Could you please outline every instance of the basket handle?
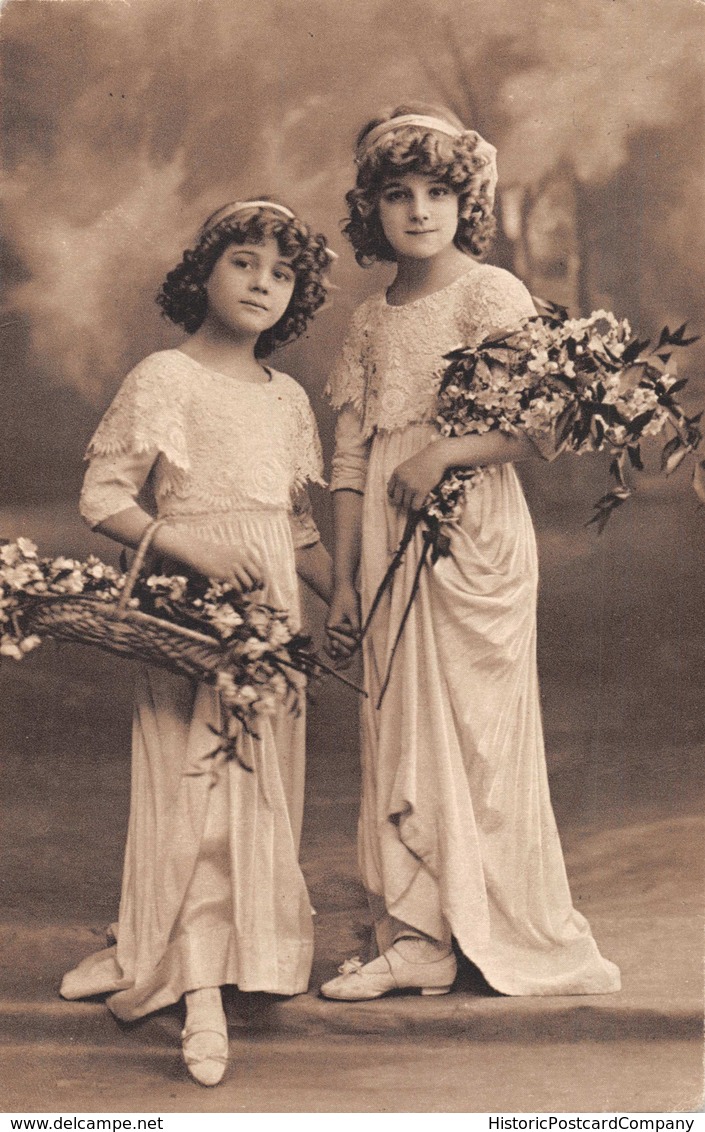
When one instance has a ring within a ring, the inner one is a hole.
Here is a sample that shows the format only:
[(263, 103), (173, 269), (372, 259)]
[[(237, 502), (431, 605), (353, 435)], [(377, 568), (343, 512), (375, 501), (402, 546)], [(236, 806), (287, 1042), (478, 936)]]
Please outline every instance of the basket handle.
[(158, 529), (166, 522), (162, 519), (157, 519), (148, 524), (142, 536), (134, 558), (127, 574), (124, 586), (115, 610), (115, 619), (124, 619), (127, 614), (127, 607), (137, 578), (140, 572), (152, 541)]

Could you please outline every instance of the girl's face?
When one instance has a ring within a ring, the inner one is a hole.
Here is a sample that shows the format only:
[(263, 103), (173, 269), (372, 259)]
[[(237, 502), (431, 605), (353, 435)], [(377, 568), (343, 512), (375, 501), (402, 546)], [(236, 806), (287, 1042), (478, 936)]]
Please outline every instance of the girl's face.
[(229, 244), (217, 260), (205, 285), (208, 299), (207, 319), (213, 319), (236, 336), (257, 338), (264, 331), (275, 325), (284, 314), (292, 296), (296, 279), (296, 275), (290, 259), (282, 255), (275, 239), (270, 238), (261, 243)]
[(431, 175), (410, 173), (384, 183), (378, 206), (381, 225), (387, 239), (398, 256), (416, 259), (429, 259), (452, 244), (458, 227), (458, 198), (451, 188)]

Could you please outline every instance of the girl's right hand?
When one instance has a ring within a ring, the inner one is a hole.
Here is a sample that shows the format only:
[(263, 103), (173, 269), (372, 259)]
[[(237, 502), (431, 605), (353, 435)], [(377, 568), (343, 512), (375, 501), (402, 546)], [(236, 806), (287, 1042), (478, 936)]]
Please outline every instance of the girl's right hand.
[(335, 587), (326, 624), (327, 641), (326, 652), (335, 661), (344, 660), (351, 656), (357, 647), (360, 630), (360, 617), (359, 596), (352, 583)]
[(201, 543), (190, 552), (186, 561), (189, 566), (200, 574), (211, 579), (228, 583), (235, 589), (245, 593), (261, 587), (263, 583), (263, 573), (261, 565), (256, 556), (248, 548), (235, 548), (206, 543)]

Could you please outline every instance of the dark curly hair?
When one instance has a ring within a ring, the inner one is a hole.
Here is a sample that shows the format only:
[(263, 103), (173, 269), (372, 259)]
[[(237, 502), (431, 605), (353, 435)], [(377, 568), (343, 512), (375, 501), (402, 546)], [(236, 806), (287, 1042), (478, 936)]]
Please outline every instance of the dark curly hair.
[[(280, 254), (290, 260), (295, 274), (295, 284), (291, 299), (284, 314), (275, 325), (259, 334), (254, 353), (259, 358), (265, 357), (278, 347), (300, 336), (305, 330), (311, 318), (324, 302), (327, 294), (326, 274), (330, 266), (330, 259), (324, 235), (314, 233), (298, 218), (290, 219), (284, 215), (261, 206), (249, 211), (228, 216), (226, 205), (214, 212), (204, 224), (194, 247), (184, 252), (181, 262), (168, 273), (156, 299), (165, 316), (191, 334), (204, 322), (208, 307), (206, 283), (218, 259), (230, 244), (262, 243), (271, 238), (276, 240)], [(222, 221), (213, 221), (221, 211), (227, 213)]]
[(481, 139), (472, 131), (467, 131), (457, 116), (445, 108), (423, 103), (407, 103), (383, 112), (364, 126), (355, 141), (358, 151), (365, 138), (375, 127), (395, 118), (411, 114), (429, 116), (442, 119), (464, 132), (460, 137), (451, 137), (410, 124), (384, 136), (359, 158), (356, 186), (345, 195), (350, 218), (342, 229), (354, 248), (356, 261), (364, 268), (378, 261), (396, 262), (396, 253), (383, 232), (377, 207), (384, 183), (409, 173), (431, 175), (449, 186), (458, 195), (459, 221), (454, 243), (461, 251), (481, 259), (486, 255), (496, 231), (493, 203), (487, 191), (484, 160), (473, 152)]

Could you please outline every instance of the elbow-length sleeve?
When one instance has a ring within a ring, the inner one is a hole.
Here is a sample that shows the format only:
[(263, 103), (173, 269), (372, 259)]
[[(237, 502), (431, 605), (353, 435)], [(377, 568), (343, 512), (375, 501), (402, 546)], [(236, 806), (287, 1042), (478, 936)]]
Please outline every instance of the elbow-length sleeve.
[(109, 517), (133, 505), (156, 462), (163, 460), (166, 479), (188, 472), (189, 464), (184, 424), (184, 393), (173, 373), (158, 355), (152, 355), (130, 372), (101, 421), (88, 446), (85, 459), (89, 461), (78, 509), (92, 528)]
[(300, 549), (314, 545), (321, 540), (319, 531), (313, 516), (312, 506), (309, 493), (306, 487), (302, 486), (293, 492), (289, 520), (294, 549)]
[(293, 471), (289, 519), (294, 549), (300, 549), (320, 542), (320, 534), (314, 519), (310, 497), (307, 487), (308, 483), (316, 483), (324, 487), (322, 450), (316, 422), (306, 391), (293, 381)]
[(154, 451), (128, 452), (111, 455), (96, 455), (91, 457), (85, 474), (79, 502), (79, 510), (85, 521), (93, 528), (111, 516), (134, 505), (148, 477), (157, 456), (156, 448)]
[(364, 418), (367, 395), (367, 367), (366, 362), (369, 346), (369, 316), (368, 303), (364, 303), (354, 311), (343, 346), (333, 367), (326, 388), (326, 394), (333, 408), (338, 410), (330, 486), (331, 491), (350, 490), (364, 494), (371, 437), (365, 434)]
[(295, 494), (305, 483), (316, 483), (324, 487), (322, 450), (316, 421), (306, 392), (298, 383), (291, 379), (294, 392), (292, 399), (292, 490)]
[(330, 488), (331, 492), (342, 490), (351, 490), (364, 494), (366, 483), (371, 437), (365, 437), (359, 411), (349, 403), (340, 410), (336, 423), (334, 455), (332, 461)]

